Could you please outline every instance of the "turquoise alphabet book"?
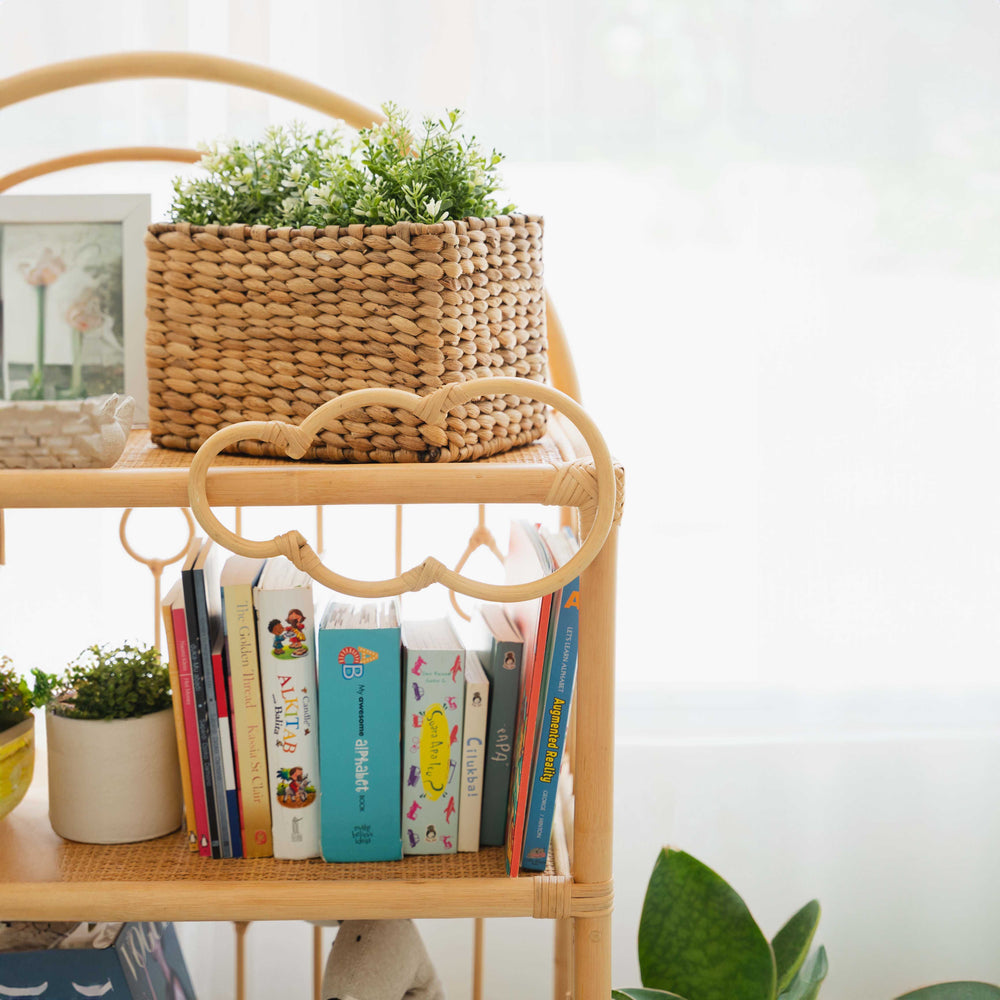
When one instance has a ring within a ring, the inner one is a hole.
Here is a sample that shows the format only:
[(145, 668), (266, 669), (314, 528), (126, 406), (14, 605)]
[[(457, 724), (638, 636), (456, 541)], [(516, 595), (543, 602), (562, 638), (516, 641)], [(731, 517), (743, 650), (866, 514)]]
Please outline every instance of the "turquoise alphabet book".
[(361, 862), (399, 860), (402, 855), (401, 816), (401, 635), (397, 601), (356, 605), (337, 603), (328, 604), (318, 631), (318, 665), (320, 740), (320, 829), (322, 858), (332, 862)]

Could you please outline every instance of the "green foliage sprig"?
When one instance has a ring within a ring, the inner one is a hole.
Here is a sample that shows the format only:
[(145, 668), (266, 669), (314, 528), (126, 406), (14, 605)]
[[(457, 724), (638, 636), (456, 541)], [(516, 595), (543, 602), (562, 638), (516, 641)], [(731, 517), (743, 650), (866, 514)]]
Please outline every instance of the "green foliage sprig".
[(361, 224), (432, 223), (471, 216), (486, 217), (513, 212), (513, 205), (499, 207), (493, 196), (501, 186), (497, 170), (503, 158), (498, 152), (482, 153), (474, 137), (466, 139), (460, 132), (461, 112), (451, 109), (443, 119), (423, 119), (423, 134), (418, 137), (411, 131), (407, 114), (393, 104), (385, 104), (385, 122), (359, 132), (352, 145), (345, 144), (339, 129), (310, 133), (298, 122), (287, 128), (271, 127), (260, 142), (217, 144), (207, 147), (200, 163), (209, 175), (192, 179), (174, 178), (171, 219), (198, 225), (266, 225), (272, 228)]
[(17, 674), (9, 657), (0, 655), (0, 732), (12, 727), (27, 719), (33, 708), (43, 707), (51, 698), (55, 677), (36, 668), (32, 672), (35, 682), (33, 687), (29, 686), (27, 680)]
[(57, 698), (52, 702), (52, 711), (59, 715), (79, 719), (106, 720), (138, 717), (171, 707), (169, 672), (155, 647), (143, 647), (126, 643), (117, 648), (109, 649), (96, 645), (86, 648), (58, 680)]

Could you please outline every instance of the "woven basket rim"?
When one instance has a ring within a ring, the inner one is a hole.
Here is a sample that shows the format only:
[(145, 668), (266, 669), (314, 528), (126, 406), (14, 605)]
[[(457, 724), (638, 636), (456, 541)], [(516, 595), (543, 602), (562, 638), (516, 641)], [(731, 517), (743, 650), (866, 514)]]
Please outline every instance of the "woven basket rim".
[(543, 224), (544, 216), (535, 214), (513, 213), (491, 217), (468, 217), (431, 224), (403, 222), (392, 225), (369, 225), (361, 223), (344, 226), (310, 227), (295, 228), (287, 227), (273, 228), (266, 226), (239, 223), (227, 225), (214, 224), (199, 226), (184, 222), (164, 222), (148, 224), (147, 231), (153, 235), (174, 231), (189, 234), (207, 233), (213, 236), (242, 239), (253, 238), (260, 241), (276, 238), (284, 240), (301, 237), (312, 239), (318, 237), (337, 238), (344, 235), (359, 238), (369, 236), (409, 238), (413, 236), (455, 234), (526, 224)]

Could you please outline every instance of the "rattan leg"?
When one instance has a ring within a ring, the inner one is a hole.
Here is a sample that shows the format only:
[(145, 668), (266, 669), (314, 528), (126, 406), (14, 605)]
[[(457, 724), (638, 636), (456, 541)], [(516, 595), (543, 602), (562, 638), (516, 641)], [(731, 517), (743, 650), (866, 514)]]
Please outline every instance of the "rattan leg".
[(473, 987), (472, 994), (473, 1000), (483, 1000), (483, 973), (484, 965), (483, 961), (484, 945), (484, 920), (477, 917), (474, 921), (473, 978)]
[(250, 923), (243, 921), (233, 923), (236, 936), (236, 961), (235, 978), (236, 982), (235, 993), (236, 1000), (246, 1000), (246, 978), (245, 955), (245, 935)]
[(314, 1000), (321, 1000), (322, 983), (324, 967), (324, 961), (322, 933), (322, 928), (317, 925), (313, 925), (313, 992)]
[(572, 1000), (573, 982), (573, 919), (555, 919), (554, 948), (554, 1000)]
[(574, 926), (574, 1000), (607, 1000), (611, 991), (611, 916), (593, 918), (576, 918)]

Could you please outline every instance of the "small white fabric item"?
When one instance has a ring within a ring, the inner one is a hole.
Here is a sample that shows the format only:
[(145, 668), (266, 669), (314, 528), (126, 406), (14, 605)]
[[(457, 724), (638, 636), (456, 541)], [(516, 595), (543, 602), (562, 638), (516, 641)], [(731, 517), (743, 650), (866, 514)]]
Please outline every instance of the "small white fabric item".
[(322, 1000), (444, 1000), (444, 991), (413, 920), (350, 920), (342, 922), (327, 959), (322, 986)]

